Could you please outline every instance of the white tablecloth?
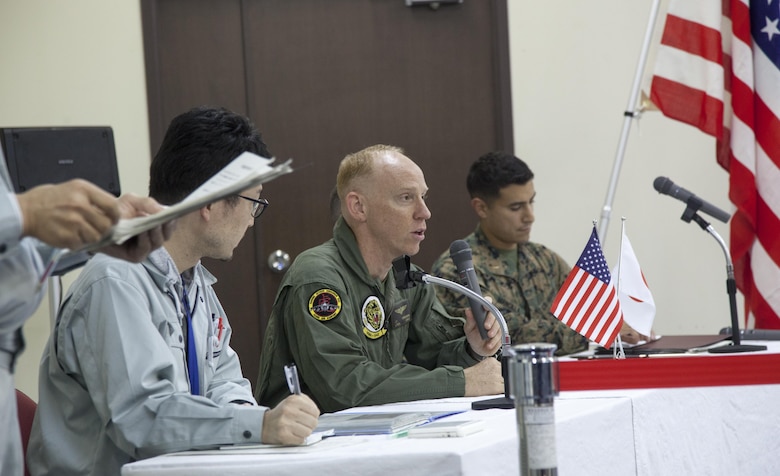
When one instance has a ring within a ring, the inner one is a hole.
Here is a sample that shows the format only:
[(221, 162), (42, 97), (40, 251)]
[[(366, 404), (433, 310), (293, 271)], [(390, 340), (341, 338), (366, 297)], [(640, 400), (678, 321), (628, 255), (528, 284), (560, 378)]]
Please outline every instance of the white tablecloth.
[[(752, 475), (780, 476), (780, 384), (734, 386), (562, 392), (555, 402), (557, 462), (560, 476), (615, 475), (665, 476), (670, 475)], [(367, 408), (410, 411), (469, 410), (451, 419), (483, 419), (488, 422), (485, 430), (463, 438), (420, 439), (379, 437), (347, 437), (329, 438), (309, 447), (286, 448), (281, 450), (258, 450), (190, 452), (153, 458), (126, 465), (121, 472), (125, 476), (144, 475), (187, 476), (210, 475), (228, 476), (269, 475), (364, 476), (397, 474), (405, 476), (454, 475), (517, 475), (519, 471), (515, 410), (470, 411), (471, 399), (459, 398), (397, 404)]]
[[(425, 476), (443, 474), (484, 475), (518, 474), (519, 469), (515, 411), (493, 409), (467, 412), (446, 418), (455, 419), (485, 419), (488, 428), (475, 434), (460, 438), (415, 439), (409, 438), (391, 438), (386, 436), (329, 438), (310, 447), (284, 449), (287, 453), (259, 450), (192, 452), (158, 457), (125, 465), (122, 475), (221, 475), (318, 475), (381, 475), (396, 474)], [(612, 466), (616, 474), (634, 474), (634, 460), (631, 399), (626, 397), (588, 395), (584, 398), (563, 398), (555, 403), (559, 468), (562, 474), (604, 474), (603, 468)], [(382, 406), (375, 409), (412, 411), (425, 410), (469, 410), (472, 398), (434, 400)], [(610, 435), (611, 444), (594, 444), (594, 434)]]

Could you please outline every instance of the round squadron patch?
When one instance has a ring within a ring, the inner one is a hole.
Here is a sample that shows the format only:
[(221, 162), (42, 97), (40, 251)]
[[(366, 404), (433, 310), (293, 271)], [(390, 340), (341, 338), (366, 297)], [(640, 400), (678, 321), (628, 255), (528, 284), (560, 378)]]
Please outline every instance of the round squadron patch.
[(361, 314), (364, 327), (363, 331), (365, 335), (371, 339), (377, 339), (386, 334), (387, 329), (385, 329), (385, 312), (379, 299), (375, 296), (369, 296), (363, 304)]
[(340, 312), (342, 308), (341, 300), (339, 296), (335, 291), (328, 289), (321, 289), (312, 294), (309, 300), (308, 306), (310, 315), (320, 321), (328, 321), (336, 317)]

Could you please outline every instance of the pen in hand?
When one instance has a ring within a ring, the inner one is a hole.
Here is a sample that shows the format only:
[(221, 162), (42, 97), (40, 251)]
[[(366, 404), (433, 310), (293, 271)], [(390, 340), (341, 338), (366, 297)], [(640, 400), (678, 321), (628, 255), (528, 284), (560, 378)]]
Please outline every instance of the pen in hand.
[(301, 388), (298, 374), (296, 365), (294, 363), (284, 366), (285, 374), (289, 390), (291, 394), (300, 395), (301, 393)]

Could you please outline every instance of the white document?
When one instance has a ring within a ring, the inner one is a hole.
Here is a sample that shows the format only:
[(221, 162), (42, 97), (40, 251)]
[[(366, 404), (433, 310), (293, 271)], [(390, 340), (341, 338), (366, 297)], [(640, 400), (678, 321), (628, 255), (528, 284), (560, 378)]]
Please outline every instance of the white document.
[(484, 429), (486, 425), (484, 420), (454, 420), (452, 421), (444, 420), (428, 423), (408, 430), (408, 438), (436, 438), (463, 437), (480, 431)]
[(79, 252), (96, 250), (111, 243), (122, 244), (129, 239), (139, 234), (199, 208), (244, 190), (272, 180), (282, 175), (292, 172), (291, 164), (292, 159), (272, 167), (273, 159), (264, 158), (249, 152), (244, 152), (232, 161), (219, 172), (177, 204), (169, 206), (156, 214), (128, 219), (122, 219), (114, 226), (109, 235), (99, 242), (77, 251)]

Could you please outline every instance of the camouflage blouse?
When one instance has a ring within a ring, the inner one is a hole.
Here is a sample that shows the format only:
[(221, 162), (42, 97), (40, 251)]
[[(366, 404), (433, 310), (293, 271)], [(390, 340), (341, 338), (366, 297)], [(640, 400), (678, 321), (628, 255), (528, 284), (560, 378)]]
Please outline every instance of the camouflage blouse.
[[(570, 268), (558, 254), (540, 244), (530, 242), (518, 245), (516, 267), (506, 263), (498, 250), (492, 247), (479, 225), (474, 232), (465, 238), (472, 250), (474, 266), (483, 294), (492, 297), (494, 305), (500, 310), (507, 322), (512, 344), (547, 342), (556, 344), (558, 348), (557, 355), (563, 355), (587, 349), (588, 340), (552, 316), (550, 308), (555, 296), (565, 280)], [(442, 287), (436, 287), (438, 297), (451, 316), (463, 316), (468, 303), (467, 298)], [(436, 261), (431, 271), (433, 275), (460, 283), (455, 265), (446, 250)], [(519, 270), (514, 274), (513, 269)]]

